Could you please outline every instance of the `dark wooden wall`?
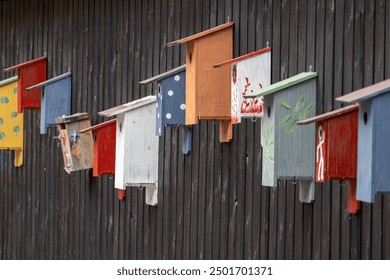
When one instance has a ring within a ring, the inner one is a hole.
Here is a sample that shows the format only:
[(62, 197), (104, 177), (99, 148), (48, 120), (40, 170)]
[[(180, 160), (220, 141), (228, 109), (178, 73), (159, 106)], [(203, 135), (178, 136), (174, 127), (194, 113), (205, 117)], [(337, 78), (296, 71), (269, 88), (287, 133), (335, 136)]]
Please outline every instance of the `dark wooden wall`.
[[(0, 259), (390, 259), (390, 196), (378, 196), (374, 205), (363, 203), (360, 215), (352, 216), (347, 213), (347, 188), (338, 182), (317, 184), (314, 204), (300, 204), (296, 186), (282, 183), (277, 189), (261, 187), (261, 164), (260, 123), (248, 121), (234, 127), (234, 141), (229, 144), (220, 144), (218, 140), (218, 124), (206, 121), (194, 127), (193, 152), (188, 157), (181, 153), (181, 131), (168, 128), (160, 147), (160, 194), (158, 207), (146, 206), (142, 190), (130, 189), (124, 202), (117, 201), (112, 177), (92, 178), (89, 170), (69, 175), (64, 171), (60, 149), (54, 140), (55, 130), (51, 128), (47, 135), (39, 135), (39, 111), (26, 111), (25, 115), (25, 163), (23, 168), (13, 168), (13, 152), (0, 151)], [(294, 0), (223, 1), (211, 0), (133, 0), (11, 0), (0, 3), (0, 79), (13, 75), (2, 72), (4, 68), (47, 54), (48, 58), (48, 79), (70, 69), (73, 74), (72, 113), (84, 111), (91, 113), (93, 124), (102, 121), (96, 112), (153, 93), (153, 86), (142, 88), (137, 82), (184, 63), (185, 47), (164, 48), (165, 43), (209, 28), (225, 22), (228, 18), (235, 22), (234, 37), (234, 57), (266, 46), (268, 40), (272, 49), (272, 82), (278, 81), (313, 67), (318, 73), (318, 113), (341, 107), (333, 98), (390, 77), (390, 1)]]

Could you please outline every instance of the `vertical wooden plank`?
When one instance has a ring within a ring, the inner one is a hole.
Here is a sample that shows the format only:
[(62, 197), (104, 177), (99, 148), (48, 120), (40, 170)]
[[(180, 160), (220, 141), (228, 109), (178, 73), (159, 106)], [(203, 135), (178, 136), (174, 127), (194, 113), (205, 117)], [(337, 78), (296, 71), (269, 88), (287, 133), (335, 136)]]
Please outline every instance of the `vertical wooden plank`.
[[(168, 41), (167, 40), (167, 0), (159, 2), (161, 3), (160, 9), (161, 13), (160, 22), (160, 42), (161, 46), (165, 46), (159, 49), (159, 72), (164, 72), (166, 69), (166, 49), (165, 45)], [(157, 214), (157, 229), (156, 252), (156, 259), (163, 259), (163, 223), (164, 225), (163, 217), (164, 211), (161, 209)], [(165, 138), (164, 141), (160, 141), (159, 148), (160, 151), (159, 156), (161, 164), (159, 165), (161, 166), (159, 180), (159, 185), (164, 187), (163, 180), (165, 180), (164, 162), (165, 162), (164, 156)], [(164, 205), (164, 196), (160, 194), (159, 201), (159, 205)]]
[(212, 125), (208, 125), (206, 133), (207, 133), (207, 147), (206, 160), (207, 164), (206, 168), (205, 189), (205, 204), (203, 208), (205, 218), (204, 225), (205, 223), (203, 237), (204, 235), (204, 254), (203, 259), (211, 259), (213, 247), (212, 239), (213, 233), (213, 223), (216, 222), (218, 223), (217, 219), (218, 219), (213, 211), (213, 203), (215, 190), (217, 187), (214, 183), (215, 178), (214, 169), (216, 162), (214, 153), (215, 149), (218, 144), (215, 144), (216, 140), (215, 134), (216, 126)]
[[(384, 55), (385, 57), (384, 40), (385, 28), (384, 24), (385, 20), (384, 16), (385, 6), (384, 2), (379, 0), (368, 6), (374, 9), (373, 14), (374, 20), (374, 29), (373, 33), (374, 37), (370, 42), (373, 47), (373, 82), (376, 83), (384, 80)], [(382, 259), (384, 251), (383, 246), (385, 235), (383, 235), (383, 224), (385, 219), (383, 217), (384, 195), (376, 195), (376, 202), (373, 206), (372, 210), (372, 239), (373, 240), (371, 251), (372, 251), (371, 258), (374, 259)]]
[(205, 218), (206, 214), (205, 210), (206, 204), (206, 172), (207, 164), (200, 164), (207, 162), (207, 145), (208, 141), (207, 136), (208, 122), (203, 121), (199, 123), (200, 128), (199, 131), (200, 135), (199, 146), (199, 163), (198, 168), (199, 172), (198, 177), (198, 196), (197, 227), (198, 236), (197, 241), (197, 248), (196, 259), (205, 259)]
[(229, 194), (230, 170), (229, 168), (230, 164), (230, 150), (227, 145), (222, 145), (222, 176), (221, 199), (221, 214), (220, 241), (219, 259), (228, 259), (228, 251), (229, 237), (228, 233), (229, 227), (229, 220), (228, 216), (229, 212), (229, 202), (230, 192)]
[[(390, 48), (390, 28), (386, 28), (385, 28), (384, 32), (385, 36), (385, 40), (384, 45), (385, 45), (384, 64), (384, 75), (385, 79), (390, 78), (390, 51), (388, 51)], [(390, 259), (390, 223), (389, 219), (383, 219), (383, 232), (384, 236), (383, 243), (383, 259)], [(387, 0), (383, 8), (383, 12), (384, 16), (383, 23), (384, 21), (386, 27), (390, 25), (390, 4)], [(390, 196), (384, 196), (383, 201), (383, 216), (390, 211)]]
[[(362, 88), (365, 85), (363, 81), (367, 79), (363, 73), (364, 53), (364, 2), (356, 2), (354, 8), (354, 34), (353, 41), (354, 43), (353, 48), (354, 52), (353, 61), (353, 80), (352, 89), (354, 90)], [(361, 256), (357, 258), (370, 259), (371, 237), (371, 205), (363, 203), (361, 211), (362, 216), (361, 219)], [(354, 259), (354, 256), (351, 257)], [(371, 57), (372, 60), (372, 54)]]
[(164, 137), (164, 141), (165, 145), (164, 150), (164, 168), (163, 197), (163, 237), (162, 241), (163, 255), (163, 259), (169, 259), (170, 244), (169, 240), (170, 236), (169, 237), (170, 222), (172, 218), (170, 215), (170, 208), (172, 207), (170, 198), (172, 194), (171, 191), (171, 173), (173, 168), (171, 164), (172, 152), (172, 148), (170, 144), (172, 140), (172, 135), (171, 128), (167, 128), (165, 132)]
[[(320, 73), (317, 77), (317, 112), (320, 113), (324, 111), (324, 99), (325, 85), (326, 83), (324, 74), (325, 70), (325, 43), (326, 21), (324, 10), (325, 10), (325, 1), (318, 1), (316, 9), (317, 20), (316, 31), (316, 55), (317, 59), (315, 63), (315, 71)], [(314, 225), (321, 228), (321, 244), (319, 257), (323, 259), (328, 259), (330, 251), (330, 187), (328, 182), (320, 185), (321, 196), (318, 199), (316, 195), (316, 203), (321, 198), (321, 226)]]
[[(0, 226), (3, 227), (6, 225), (4, 216), (6, 212), (5, 207), (6, 186), (5, 181), (4, 170), (5, 162), (4, 153), (0, 152), (0, 211)], [(4, 4), (5, 3), (0, 3), (0, 49), (5, 50), (5, 32), (6, 22), (5, 20), (6, 16), (5, 12), (9, 12), (9, 7)], [(4, 239), (5, 231), (1, 230), (0, 233), (0, 260), (6, 259), (4, 258), (5, 252), (4, 248), (6, 243)], [(1, 52), (0, 72), (5, 68), (5, 63), (5, 51)], [(4, 79), (3, 73), (0, 73), (0, 81)]]
[[(286, 38), (281, 36), (282, 32), (289, 27), (282, 28), (283, 15), (285, 17), (289, 10), (287, 6), (286, 1), (282, 0), (273, 1), (272, 12), (272, 44), (271, 42), (272, 50), (272, 63), (271, 70), (272, 68), (271, 78), (272, 84), (286, 77), (281, 76), (282, 71), (286, 76), (286, 65), (282, 66), (282, 54), (284, 54), (284, 58), (288, 57), (288, 52), (285, 52), (285, 49), (282, 49), (282, 44), (287, 41), (288, 43), (288, 37)], [(277, 218), (278, 212), (277, 206), (278, 192), (278, 188), (269, 188), (270, 195), (269, 210), (269, 229), (268, 248), (267, 255), (269, 259), (275, 259), (277, 250)]]

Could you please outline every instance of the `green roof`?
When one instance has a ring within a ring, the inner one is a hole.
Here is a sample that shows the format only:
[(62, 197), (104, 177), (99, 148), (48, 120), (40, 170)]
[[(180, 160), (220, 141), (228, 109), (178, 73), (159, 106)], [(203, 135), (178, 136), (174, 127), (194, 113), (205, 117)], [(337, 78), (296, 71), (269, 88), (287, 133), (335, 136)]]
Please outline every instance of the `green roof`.
[(12, 82), (14, 82), (18, 80), (18, 76), (16, 76), (0, 81), (0, 86), (3, 86), (8, 84)]
[(261, 97), (264, 96), (277, 92), (284, 89), (295, 85), (310, 79), (317, 76), (317, 72), (304, 72), (299, 74), (271, 85), (261, 90), (257, 93), (251, 94), (246, 95), (245, 98)]

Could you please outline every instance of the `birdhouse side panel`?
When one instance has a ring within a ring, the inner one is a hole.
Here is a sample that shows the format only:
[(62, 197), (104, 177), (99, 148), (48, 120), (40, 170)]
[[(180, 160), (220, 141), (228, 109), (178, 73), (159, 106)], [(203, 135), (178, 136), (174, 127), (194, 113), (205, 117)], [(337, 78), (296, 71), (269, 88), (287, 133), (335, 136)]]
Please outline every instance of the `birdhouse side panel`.
[(192, 41), (187, 42), (186, 51), (186, 84), (185, 88), (186, 88), (185, 94), (186, 98), (186, 108), (185, 121), (186, 125), (193, 125), (198, 123), (198, 98), (196, 88), (196, 84), (197, 78), (196, 73), (197, 62), (195, 58), (197, 50), (195, 47), (195, 43), (196, 42)]
[(126, 115), (126, 119), (127, 127), (131, 132), (125, 144), (131, 158), (128, 166), (125, 166), (125, 173), (129, 175), (126, 177), (126, 183), (131, 186), (136, 186), (144, 184), (157, 184), (158, 158), (158, 136), (154, 135), (155, 119), (155, 104), (154, 102), (147, 105), (140, 107), (135, 110), (129, 111)]
[(165, 135), (164, 134), (163, 114), (163, 96), (161, 80), (160, 83), (158, 85), (158, 89), (156, 101), (156, 135), (159, 136)]
[(375, 193), (390, 193), (390, 129), (389, 125), (390, 115), (390, 92), (379, 96), (373, 99), (374, 118), (373, 123), (373, 144), (372, 148), (373, 152), (373, 184), (375, 189)]
[(63, 124), (57, 124), (57, 130), (59, 134), (59, 139), (61, 144), (62, 156), (63, 154), (64, 167), (67, 172), (71, 172), (74, 170), (72, 157), (71, 150), (69, 142), (69, 139), (65, 128)]
[(231, 80), (232, 98), (231, 102), (232, 106), (232, 123), (236, 124), (241, 122), (241, 115), (253, 116), (255, 115), (258, 117), (263, 115), (263, 97), (246, 99), (242, 97), (248, 94), (253, 94), (270, 85), (271, 75), (270, 67), (271, 65), (271, 53), (268, 52), (263, 54), (243, 60), (232, 65), (231, 70)]
[(162, 98), (162, 116), (160, 116), (162, 119), (163, 125), (181, 126), (185, 125), (185, 112), (186, 108), (185, 91), (185, 70), (167, 78), (162, 81), (162, 94), (160, 98)]
[(53, 83), (49, 84), (45, 86), (43, 95), (42, 100), (42, 115), (41, 119), (43, 119), (45, 127), (48, 126), (52, 126), (56, 124), (56, 117), (66, 116), (70, 115), (71, 111), (70, 105), (71, 99), (71, 90), (70, 77), (69, 77)]
[(326, 131), (328, 135), (324, 135), (324, 137), (328, 136), (328, 158), (329, 156), (328, 165), (328, 175), (330, 179), (356, 179), (357, 167), (357, 156), (358, 122), (358, 111), (354, 111), (328, 120), (328, 126)]
[(377, 159), (374, 160), (373, 155), (373, 149), (374, 145), (373, 132), (374, 117), (373, 115), (374, 111), (372, 107), (372, 101), (370, 100), (359, 103), (358, 146), (358, 160), (357, 183), (357, 200), (371, 203), (374, 202), (373, 173), (373, 165)]
[(297, 126), (297, 122), (306, 118), (315, 116), (316, 110), (316, 79), (312, 79), (282, 90), (275, 94), (274, 98), (275, 114), (275, 175), (278, 177), (292, 178), (290, 177), (303, 178), (310, 178), (314, 179), (315, 173), (315, 148), (316, 142), (315, 135), (316, 131), (314, 123), (306, 126)]
[(116, 116), (117, 121), (116, 122), (116, 131), (115, 166), (115, 188), (120, 189), (126, 189), (125, 185), (127, 181), (125, 171), (127, 168), (131, 159), (130, 156), (128, 147), (125, 148), (125, 142), (126, 136), (129, 137), (129, 131), (125, 125), (125, 113)]
[(96, 131), (96, 140), (98, 148), (98, 155), (99, 175), (110, 175), (114, 174), (115, 170), (115, 156), (116, 134), (116, 123), (101, 128)]
[(90, 119), (79, 121), (66, 123), (66, 131), (69, 142), (70, 153), (72, 158), (73, 167), (71, 171), (76, 171), (86, 169), (93, 168), (93, 152), (94, 142), (93, 137), (91, 131), (81, 134), (78, 133), (79, 130), (85, 129), (91, 126)]
[(269, 95), (264, 98), (264, 109), (265, 111), (264, 116), (261, 120), (261, 143), (263, 151), (262, 152), (262, 186), (268, 186), (273, 187), (277, 186), (277, 183), (275, 175), (275, 163), (274, 159), (275, 153), (275, 110), (273, 110), (274, 106), (274, 95)]
[(26, 88), (37, 84), (42, 82), (46, 80), (46, 60), (39, 62), (19, 69), (19, 83), (18, 92), (19, 92), (18, 99), (18, 110), (20, 114), (23, 109), (39, 109), (41, 105), (41, 98), (42, 88), (38, 88), (27, 92)]
[(192, 59), (196, 61), (195, 92), (197, 100), (197, 112), (200, 119), (206, 119), (211, 120), (215, 119), (222, 120), (231, 120), (231, 106), (230, 71), (229, 67), (224, 67), (214, 68), (213, 66), (221, 61), (225, 61), (232, 58), (232, 28), (227, 28), (219, 32), (214, 33), (196, 40), (195, 49)]
[(24, 134), (23, 119), (23, 113), (18, 114), (17, 109), (18, 82), (16, 81), (7, 84), (0, 87), (0, 149), (4, 149), (19, 150), (23, 149), (23, 140)]

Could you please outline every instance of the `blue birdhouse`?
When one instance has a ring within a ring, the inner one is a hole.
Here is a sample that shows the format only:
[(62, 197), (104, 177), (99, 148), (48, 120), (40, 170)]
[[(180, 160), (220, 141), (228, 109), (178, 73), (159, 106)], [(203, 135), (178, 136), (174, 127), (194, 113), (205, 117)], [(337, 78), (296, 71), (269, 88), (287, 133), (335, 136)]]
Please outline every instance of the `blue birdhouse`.
[(390, 135), (390, 127), (388, 123), (390, 119), (390, 79), (356, 91), (335, 99), (342, 102), (359, 104), (358, 127), (358, 154), (357, 187), (357, 200), (372, 203), (375, 201), (375, 195), (378, 193), (390, 193), (390, 147), (389, 143)]
[(182, 151), (184, 154), (188, 154), (191, 150), (192, 140), (192, 132), (191, 127), (185, 125), (186, 103), (185, 91), (186, 83), (186, 65), (183, 65), (168, 71), (141, 82), (139, 83), (145, 85), (157, 81), (158, 85), (157, 89), (156, 116), (156, 136), (163, 136), (165, 126), (172, 126), (177, 127), (179, 126), (183, 128), (184, 132)]
[(69, 72), (46, 81), (32, 86), (26, 89), (29, 91), (39, 88), (42, 88), (41, 109), (40, 134), (47, 134), (47, 126), (56, 126), (56, 117), (66, 116), (70, 115), (71, 109), (71, 74)]

